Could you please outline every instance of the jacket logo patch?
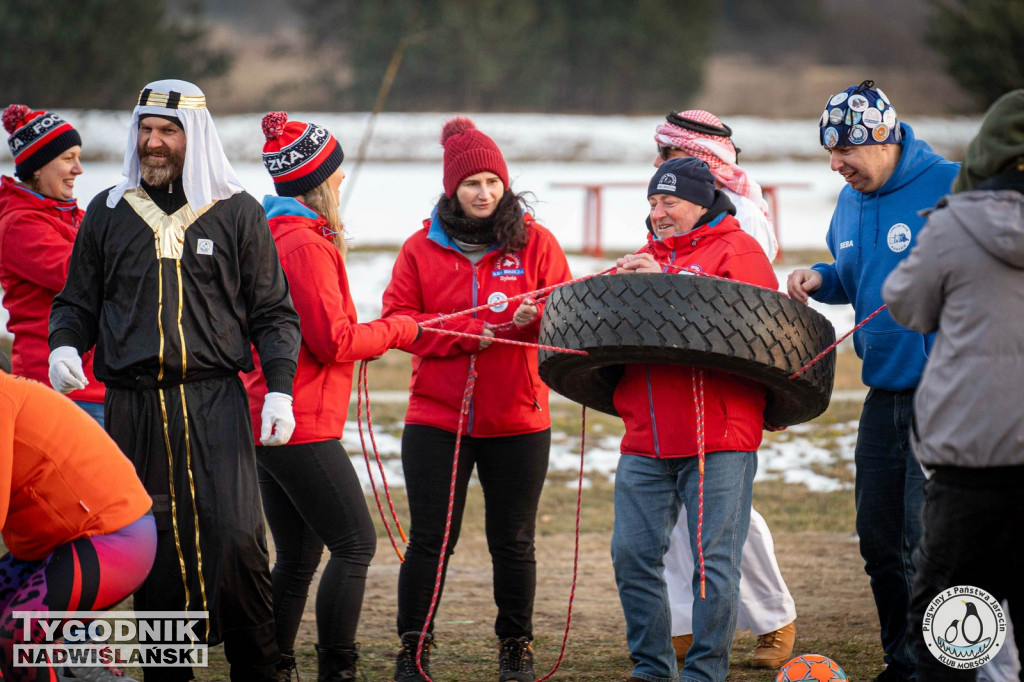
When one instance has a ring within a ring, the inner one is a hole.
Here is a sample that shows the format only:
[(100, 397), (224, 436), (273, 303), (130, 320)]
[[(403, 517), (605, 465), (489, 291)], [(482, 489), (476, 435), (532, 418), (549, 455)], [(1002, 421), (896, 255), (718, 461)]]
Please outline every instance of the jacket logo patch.
[(893, 252), (898, 253), (904, 251), (910, 245), (911, 237), (910, 227), (903, 223), (895, 223), (889, 230), (887, 236), (887, 243), (889, 247)]
[(197, 242), (197, 247), (196, 252), (200, 255), (213, 255), (214, 245), (213, 240), (207, 239), (199, 239)]
[(487, 302), (491, 307), (491, 311), (498, 313), (504, 312), (508, 307), (507, 297), (503, 292), (498, 291), (491, 293), (488, 297)]
[(520, 256), (516, 253), (502, 255), (496, 264), (496, 268), (492, 273), (492, 277), (498, 277), (504, 280), (510, 280), (523, 275), (524, 271)]
[(853, 240), (847, 240), (840, 243), (839, 248), (840, 250), (852, 247), (854, 246), (854, 244)]

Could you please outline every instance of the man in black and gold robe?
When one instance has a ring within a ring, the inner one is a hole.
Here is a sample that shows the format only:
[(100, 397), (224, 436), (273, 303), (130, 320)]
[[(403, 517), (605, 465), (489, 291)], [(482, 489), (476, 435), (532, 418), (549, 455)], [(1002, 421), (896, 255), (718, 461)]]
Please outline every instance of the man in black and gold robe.
[[(50, 379), (64, 393), (84, 383), (79, 356), (95, 346), (95, 375), (106, 384), (106, 429), (131, 460), (152, 498), (159, 532), (157, 558), (149, 578), (135, 595), (135, 610), (209, 611), (209, 619), (198, 628), (208, 644), (224, 643), (232, 680), (273, 681), (279, 656), (274, 636), (269, 569), (247, 397), (237, 373), (254, 369), (250, 342), (261, 357), (269, 392), (262, 412), (262, 443), (272, 445), (286, 443), (294, 426), (290, 397), (300, 342), (299, 323), (261, 205), (242, 189), (223, 152), (201, 90), (181, 80), (153, 82), (143, 90), (132, 118), (122, 183), (92, 200), (74, 246), (65, 288), (53, 303), (50, 320)], [(191, 668), (144, 668), (146, 682), (192, 680)]]

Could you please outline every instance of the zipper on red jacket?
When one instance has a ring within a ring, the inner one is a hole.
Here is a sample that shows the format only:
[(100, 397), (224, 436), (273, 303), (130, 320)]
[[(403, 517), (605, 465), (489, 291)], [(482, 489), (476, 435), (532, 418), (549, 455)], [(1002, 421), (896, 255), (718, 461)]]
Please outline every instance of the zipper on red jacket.
[(652, 430), (653, 442), (655, 454), (660, 459), (660, 448), (657, 430), (655, 415), (653, 400), (653, 392), (651, 383), (650, 368), (649, 364), (645, 366), (646, 370), (646, 377), (648, 394), (649, 408)]
[(531, 390), (531, 395), (535, 409), (540, 412), (542, 409), (537, 398), (537, 391), (532, 374), (529, 370), (529, 363), (525, 348), (520, 348), (521, 351), (529, 381)]
[[(478, 265), (483, 262), (485, 258), (481, 258), (478, 262), (472, 265), (472, 303), (471, 307), (475, 308), (479, 305), (478, 300), (479, 293), (478, 274)], [(469, 409), (467, 416), (467, 428), (466, 435), (471, 436), (474, 422), (475, 392), (470, 399)], [(478, 319), (478, 313), (474, 312), (473, 317)], [(467, 378), (468, 376), (468, 365), (467, 367)]]

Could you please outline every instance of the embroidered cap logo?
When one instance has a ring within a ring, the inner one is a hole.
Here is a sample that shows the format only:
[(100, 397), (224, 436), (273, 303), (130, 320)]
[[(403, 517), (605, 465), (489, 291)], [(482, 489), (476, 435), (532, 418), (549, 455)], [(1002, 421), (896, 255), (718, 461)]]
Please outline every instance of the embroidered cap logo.
[(660, 178), (657, 187), (658, 190), (664, 190), (670, 192), (675, 192), (676, 190), (677, 181), (676, 176), (672, 173), (667, 173)]

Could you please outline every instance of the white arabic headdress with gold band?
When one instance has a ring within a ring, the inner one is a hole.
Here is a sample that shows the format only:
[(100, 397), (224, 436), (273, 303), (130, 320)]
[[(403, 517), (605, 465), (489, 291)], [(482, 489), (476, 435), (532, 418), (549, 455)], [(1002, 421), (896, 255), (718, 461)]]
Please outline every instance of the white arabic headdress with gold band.
[(124, 180), (109, 191), (106, 206), (114, 208), (126, 191), (138, 188), (141, 177), (138, 147), (138, 121), (148, 115), (171, 116), (181, 121), (187, 141), (183, 172), (183, 186), (190, 205), (197, 212), (217, 200), (223, 200), (244, 190), (224, 152), (211, 115), (206, 107), (205, 95), (196, 85), (182, 80), (168, 79), (149, 83), (140, 94), (139, 101), (132, 114), (122, 172)]

